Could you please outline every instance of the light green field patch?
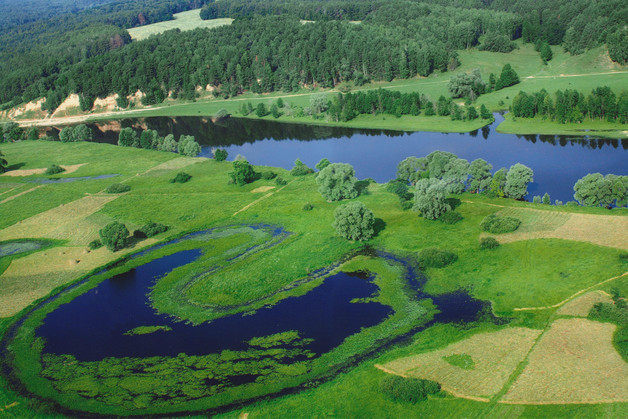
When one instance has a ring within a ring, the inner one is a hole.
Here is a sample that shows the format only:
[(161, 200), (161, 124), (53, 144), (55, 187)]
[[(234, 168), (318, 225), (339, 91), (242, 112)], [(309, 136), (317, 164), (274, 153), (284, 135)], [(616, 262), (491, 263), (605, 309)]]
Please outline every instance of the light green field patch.
[(518, 219), (522, 222), (514, 234), (521, 233), (527, 233), (539, 231), (553, 231), (566, 223), (572, 214), (553, 211), (547, 211), (523, 208), (505, 208), (496, 214), (500, 215), (513, 217)]
[(442, 359), (451, 365), (467, 370), (471, 370), (475, 368), (475, 363), (470, 355), (466, 354), (452, 354), (454, 355), (444, 356)]
[(202, 20), (200, 17), (200, 9), (195, 9), (184, 12), (174, 14), (174, 20), (160, 22), (156, 23), (128, 29), (132, 39), (139, 41), (154, 35), (162, 33), (168, 30), (179, 29), (182, 31), (192, 30), (198, 28), (213, 28), (225, 25), (230, 25), (234, 19), (229, 18)]
[[(384, 364), (382, 369), (400, 375), (433, 380), (439, 382), (445, 390), (462, 396), (481, 397), (491, 396), (500, 391), (516, 367), (524, 358), (541, 331), (527, 328), (507, 328), (499, 331), (474, 335), (469, 338), (435, 351), (403, 358)], [(469, 367), (469, 358), (473, 363), (473, 368)]]

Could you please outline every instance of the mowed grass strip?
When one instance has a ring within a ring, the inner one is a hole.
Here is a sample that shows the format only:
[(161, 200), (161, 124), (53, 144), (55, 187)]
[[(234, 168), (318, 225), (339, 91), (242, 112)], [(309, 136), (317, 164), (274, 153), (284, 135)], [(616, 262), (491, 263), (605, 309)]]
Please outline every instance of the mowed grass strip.
[(587, 317), (592, 307), (597, 303), (612, 303), (612, 300), (606, 292), (599, 290), (589, 292), (567, 303), (558, 310), (556, 314), (560, 316), (564, 316)]
[(498, 240), (502, 243), (507, 243), (515, 241), (545, 238), (556, 238), (584, 242), (621, 249), (628, 250), (628, 217), (623, 217), (587, 214), (565, 214), (568, 218), (559, 226), (561, 218), (557, 213), (546, 211), (538, 211), (549, 213), (542, 217), (538, 217), (538, 227), (534, 215), (529, 215), (525, 212), (535, 210), (509, 210), (524, 222), (516, 232), (499, 235)]
[[(439, 382), (445, 390), (450, 389), (456, 394), (485, 397), (494, 395), (500, 391), (516, 367), (525, 357), (541, 331), (525, 328), (507, 328), (496, 332), (478, 334), (459, 342), (450, 345), (440, 350), (403, 358), (384, 364), (385, 369), (401, 375), (433, 380)], [(453, 356), (463, 356), (470, 358), (473, 362), (473, 368), (462, 368), (451, 364), (447, 359)]]
[(528, 363), (523, 372), (516, 380), (500, 402), (505, 403), (540, 404), (596, 403), (628, 402), (628, 365), (617, 352), (612, 343), (612, 338), (617, 326), (613, 324), (596, 322), (585, 319), (557, 319), (542, 337), (530, 354)]
[[(85, 231), (90, 233), (97, 227), (87, 221), (87, 225), (76, 225), (82, 222), (85, 218), (101, 209), (104, 205), (116, 199), (120, 195), (94, 195), (92, 196), (87, 196), (36, 215), (2, 230), (0, 234), (3, 240), (30, 237), (43, 237), (61, 239), (66, 239), (77, 241), (77, 231)], [(78, 239), (79, 244), (87, 245), (86, 241)]]

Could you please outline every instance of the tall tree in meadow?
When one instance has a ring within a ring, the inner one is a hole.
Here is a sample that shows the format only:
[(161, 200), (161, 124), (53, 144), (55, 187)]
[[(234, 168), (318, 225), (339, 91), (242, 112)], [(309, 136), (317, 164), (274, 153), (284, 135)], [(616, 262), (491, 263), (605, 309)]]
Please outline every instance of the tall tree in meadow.
[(504, 189), (505, 195), (510, 198), (517, 199), (521, 199), (528, 193), (527, 189), (528, 185), (533, 179), (533, 171), (528, 167), (517, 162), (515, 165), (511, 166), (506, 176), (506, 183)]

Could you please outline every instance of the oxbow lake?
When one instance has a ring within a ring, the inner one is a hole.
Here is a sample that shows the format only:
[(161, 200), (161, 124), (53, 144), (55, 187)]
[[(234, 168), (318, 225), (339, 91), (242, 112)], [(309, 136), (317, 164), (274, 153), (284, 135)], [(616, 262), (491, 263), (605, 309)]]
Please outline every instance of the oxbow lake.
[[(573, 199), (573, 186), (578, 179), (589, 173), (628, 175), (628, 140), (544, 135), (515, 135), (498, 133), (495, 129), (504, 118), (495, 113), (496, 121), (488, 127), (468, 133), (408, 132), (344, 128), (282, 123), (266, 120), (228, 118), (214, 123), (208, 117), (158, 117), (117, 120), (90, 124), (97, 142), (117, 143), (120, 128), (155, 129), (163, 136), (173, 133), (177, 139), (181, 135), (193, 135), (203, 147), (202, 156), (211, 157), (213, 148), (225, 148), (229, 154), (228, 160), (232, 160), (239, 154), (245, 156), (250, 163), (290, 169), (298, 157), (311, 168), (323, 157), (331, 161), (349, 163), (354, 167), (358, 178), (371, 178), (382, 183), (394, 178), (397, 164), (408, 156), (425, 156), (435, 150), (448, 151), (470, 161), (480, 157), (493, 165), (493, 172), (502, 167), (508, 168), (518, 162), (534, 170), (534, 182), (529, 185), (527, 199), (531, 200), (534, 195), (550, 194), (552, 202), (557, 199), (566, 202)], [(48, 128), (49, 134), (54, 136), (56, 129)]]

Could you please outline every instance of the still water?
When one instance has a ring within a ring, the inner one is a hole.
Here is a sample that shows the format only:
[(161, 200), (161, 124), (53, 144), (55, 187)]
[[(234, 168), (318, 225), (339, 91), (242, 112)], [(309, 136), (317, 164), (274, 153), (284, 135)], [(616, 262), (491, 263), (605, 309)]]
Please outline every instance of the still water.
[[(413, 132), (355, 129), (280, 123), (272, 121), (229, 118), (215, 123), (205, 117), (158, 117), (120, 120), (91, 124), (95, 141), (116, 143), (120, 128), (155, 129), (163, 136), (172, 133), (177, 138), (181, 135), (193, 135), (203, 147), (202, 156), (211, 156), (212, 149), (218, 147), (227, 149), (230, 161), (240, 154), (253, 164), (280, 167), (290, 169), (298, 157), (311, 168), (323, 157), (331, 161), (350, 163), (355, 169), (358, 178), (372, 178), (379, 182), (386, 182), (395, 177), (397, 163), (409, 156), (424, 156), (436, 150), (448, 151), (470, 161), (480, 157), (493, 165), (493, 171), (519, 162), (533, 169), (534, 181), (529, 186), (527, 199), (531, 200), (534, 195), (550, 194), (551, 198), (563, 201), (573, 200), (573, 186), (578, 179), (589, 173), (628, 175), (628, 140), (538, 135), (521, 136), (497, 133), (496, 128), (504, 118), (496, 113), (496, 122), (480, 130), (462, 134), (451, 133)], [(55, 129), (50, 129), (49, 134), (55, 136)]]

